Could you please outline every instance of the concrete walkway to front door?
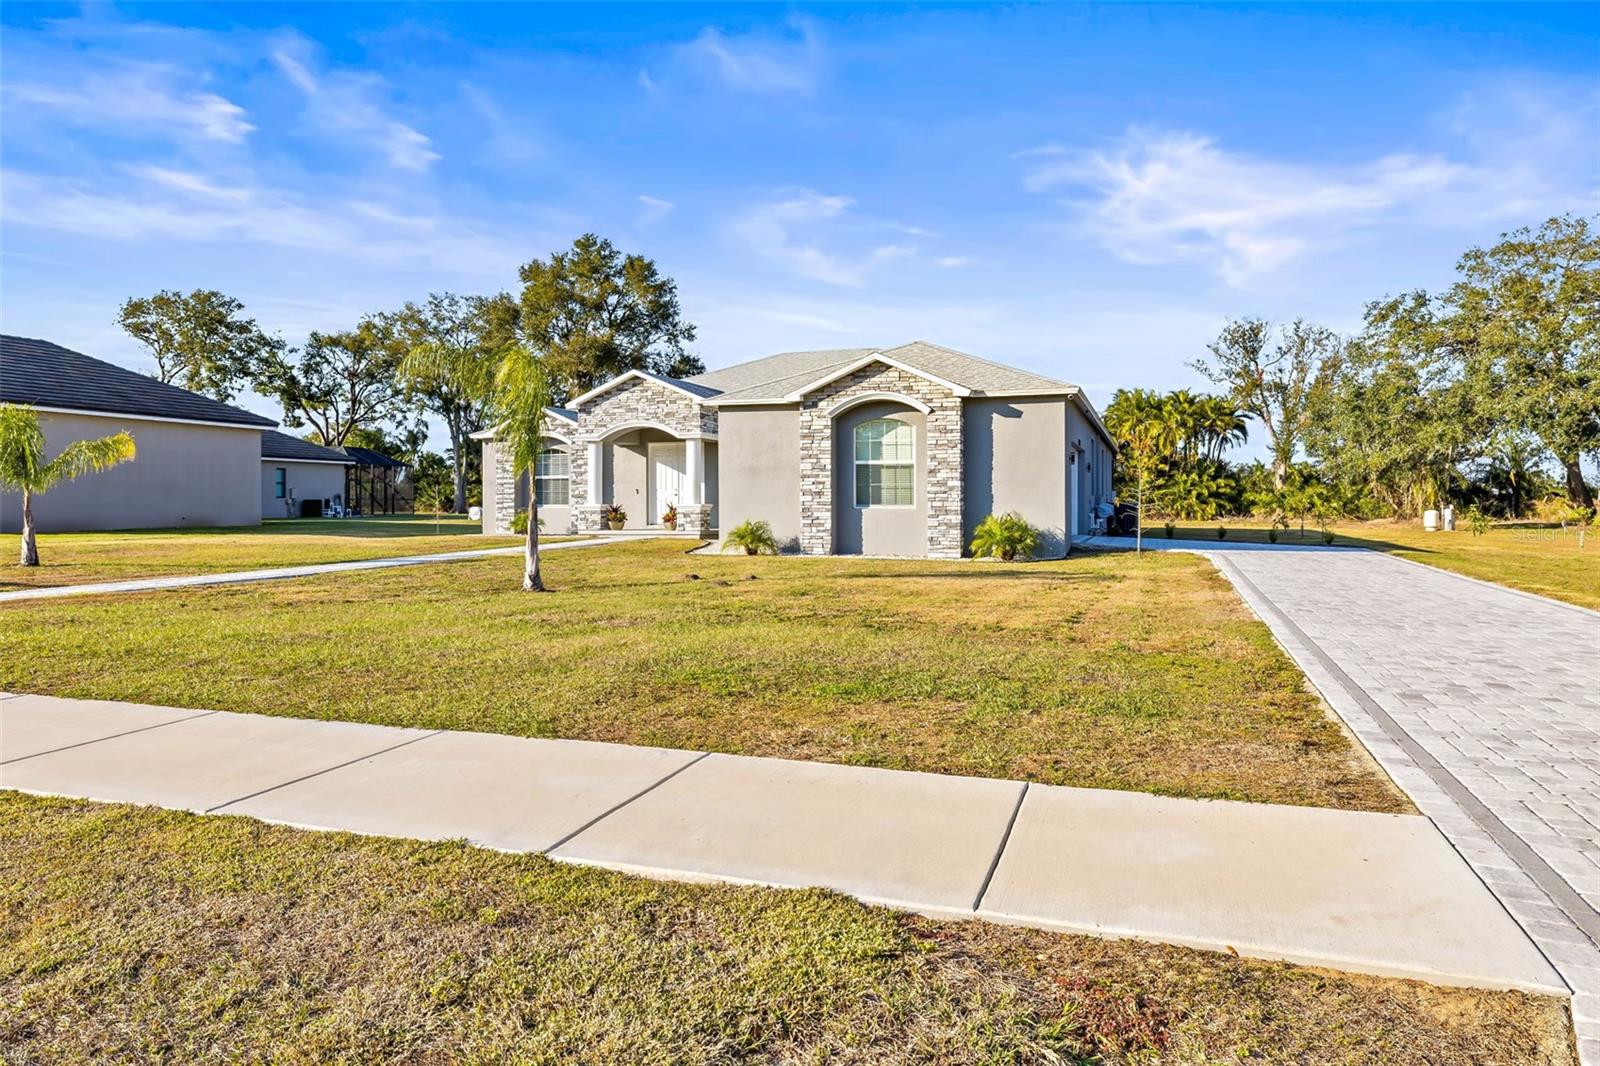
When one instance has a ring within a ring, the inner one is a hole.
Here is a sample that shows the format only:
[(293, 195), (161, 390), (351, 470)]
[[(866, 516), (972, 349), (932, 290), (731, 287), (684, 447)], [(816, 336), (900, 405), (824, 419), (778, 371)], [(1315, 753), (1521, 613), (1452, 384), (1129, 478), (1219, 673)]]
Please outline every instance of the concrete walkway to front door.
[[(519, 546), (451, 552), (210, 574), (169, 576), (113, 582), (29, 588), (0, 592), (0, 603), (78, 596), (153, 591), (209, 585), (243, 583), (294, 578), (332, 573), (400, 567), (459, 561), (495, 556), (520, 554), (524, 549)], [(541, 546), (540, 552), (597, 546), (605, 542), (597, 538), (556, 542)]]
[(1566, 993), (1556, 973), (1427, 818), (1215, 801), (619, 745), (415, 729), (11, 694), (0, 699), (0, 788), (252, 817), (301, 827), (429, 839), (455, 839), (658, 877), (835, 889), (869, 901), (939, 916), (974, 917), (1059, 930), (1134, 937), (1439, 983)]
[[(1145, 549), (1197, 551), (1215, 563), (1354, 732), (1475, 869), (1543, 950), (1573, 990), (1573, 1011), (1583, 1062), (1600, 1066), (1600, 782), (1600, 613), (1363, 549), (1168, 541), (1145, 539)], [(1127, 548), (1127, 538), (1095, 538), (1088, 546)]]

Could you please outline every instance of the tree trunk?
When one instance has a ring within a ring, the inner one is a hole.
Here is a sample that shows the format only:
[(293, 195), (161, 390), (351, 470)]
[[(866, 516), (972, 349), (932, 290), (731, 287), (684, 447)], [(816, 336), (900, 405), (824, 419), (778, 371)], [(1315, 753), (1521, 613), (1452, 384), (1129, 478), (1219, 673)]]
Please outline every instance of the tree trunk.
[(1580, 507), (1594, 508), (1593, 497), (1584, 479), (1580, 461), (1577, 455), (1561, 460), (1565, 469), (1567, 494), (1570, 503)]
[(528, 472), (529, 496), (528, 523), (524, 548), (524, 574), (522, 587), (524, 591), (546, 592), (540, 569), (538, 530), (539, 523), (535, 481), (532, 469)]
[(1143, 497), (1144, 493), (1144, 478), (1141, 477), (1138, 484), (1138, 490), (1136, 508), (1136, 554), (1142, 554)]
[(20, 559), (19, 566), (40, 566), (37, 550), (35, 525), (31, 505), (31, 492), (25, 485), (22, 489), (22, 518)]
[(454, 492), (453, 501), (453, 511), (457, 514), (467, 513), (467, 491), (466, 480), (467, 462), (465, 449), (472, 444), (460, 427), (452, 421), (449, 425), (452, 453), (452, 468)]

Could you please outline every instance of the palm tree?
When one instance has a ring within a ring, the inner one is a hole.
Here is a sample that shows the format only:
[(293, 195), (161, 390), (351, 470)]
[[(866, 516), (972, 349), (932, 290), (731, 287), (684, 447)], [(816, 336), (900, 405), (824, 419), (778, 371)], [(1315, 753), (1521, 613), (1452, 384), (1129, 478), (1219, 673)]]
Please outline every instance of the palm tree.
[(90, 472), (100, 472), (135, 457), (135, 441), (126, 431), (94, 440), (82, 440), (71, 443), (52, 460), (45, 461), (46, 441), (36, 413), (31, 408), (0, 403), (0, 483), (21, 492), (22, 508), (20, 566), (39, 566), (31, 498), (45, 492), (58, 483), (71, 480)]
[(547, 592), (542, 580), (539, 553), (536, 472), (537, 459), (543, 447), (547, 409), (552, 400), (550, 380), (541, 360), (528, 346), (512, 341), (496, 354), (491, 373), (486, 374), (469, 363), (462, 363), (449, 349), (432, 345), (414, 347), (401, 363), (401, 373), (409, 378), (448, 381), (460, 394), (484, 402), (488, 424), (493, 425), (498, 448), (508, 451), (515, 476), (528, 478), (529, 513), (524, 550), (523, 590)]
[(538, 457), (543, 447), (547, 409), (551, 401), (551, 384), (543, 364), (531, 349), (521, 343), (513, 343), (503, 350), (490, 387), (488, 409), (496, 431), (497, 447), (509, 449), (514, 476), (527, 476), (529, 508), (524, 551), (523, 591), (545, 592), (540, 567), (538, 531), (539, 523), (535, 474)]

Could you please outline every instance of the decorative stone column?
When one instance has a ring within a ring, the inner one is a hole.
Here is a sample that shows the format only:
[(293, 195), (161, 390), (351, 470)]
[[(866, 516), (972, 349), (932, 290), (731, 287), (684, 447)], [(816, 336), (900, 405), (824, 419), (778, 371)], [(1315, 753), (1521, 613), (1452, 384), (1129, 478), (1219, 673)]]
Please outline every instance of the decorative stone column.
[(677, 530), (695, 537), (710, 539), (714, 532), (711, 524), (712, 504), (685, 504), (679, 503), (678, 510)]

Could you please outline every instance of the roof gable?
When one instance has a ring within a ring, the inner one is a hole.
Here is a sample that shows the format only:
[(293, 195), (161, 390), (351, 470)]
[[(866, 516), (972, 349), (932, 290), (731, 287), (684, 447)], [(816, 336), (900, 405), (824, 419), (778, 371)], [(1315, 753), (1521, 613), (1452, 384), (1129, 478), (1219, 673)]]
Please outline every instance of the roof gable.
[(246, 428), (263, 428), (277, 425), (270, 419), (44, 340), (0, 335), (0, 403), (177, 421), (231, 425)]
[(631, 369), (614, 377), (583, 394), (568, 401), (568, 408), (576, 410), (584, 404), (632, 380), (641, 380), (662, 385), (679, 392), (698, 402), (717, 394), (718, 390), (695, 382), (656, 374), (637, 369)]

